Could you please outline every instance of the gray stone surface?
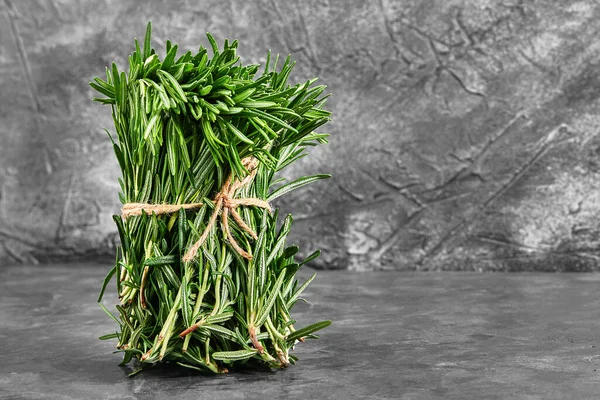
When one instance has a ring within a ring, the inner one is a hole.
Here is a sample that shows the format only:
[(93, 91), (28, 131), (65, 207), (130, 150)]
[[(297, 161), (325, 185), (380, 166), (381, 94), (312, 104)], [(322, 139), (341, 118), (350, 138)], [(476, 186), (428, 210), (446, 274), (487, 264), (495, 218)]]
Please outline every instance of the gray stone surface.
[(207, 43), (202, 33), (209, 30), (221, 41), (226, 37), (239, 39), (244, 62), (261, 62), (267, 49), (284, 54), (291, 53), (298, 62), (294, 77), (297, 81), (318, 75), (334, 95), (329, 103), (335, 119), (326, 129), (332, 134), (331, 144), (318, 150), (289, 172), (290, 177), (304, 173), (333, 172), (334, 178), (281, 200), (278, 206), (297, 215), (294, 238), (307, 252), (318, 246), (325, 250), (318, 267), (360, 269), (599, 270), (600, 148), (598, 105), (600, 49), (598, 26), (600, 4), (593, 0), (572, 1), (390, 0), (357, 1), (336, 0), (242, 2), (238, 1), (28, 1), (6, 0), (0, 3), (0, 260), (2, 264), (113, 257), (116, 234), (110, 216), (118, 210), (118, 169), (102, 127), (111, 128), (110, 110), (93, 103), (88, 81), (114, 60), (123, 67), (134, 37), (142, 37), (147, 20), (153, 20), (156, 46), (162, 47), (168, 37), (187, 50)]
[[(296, 354), (300, 359), (295, 366), (271, 372), (233, 371), (223, 376), (204, 376), (167, 366), (147, 371), (128, 379), (129, 368), (119, 368), (120, 355), (112, 353), (114, 342), (100, 342), (97, 337), (114, 329), (115, 325), (96, 305), (97, 291), (108, 266), (56, 265), (44, 267), (18, 266), (2, 269), (0, 276), (0, 399), (215, 399), (278, 399), (481, 399), (527, 398), (532, 399), (574, 399), (597, 398), (600, 379), (600, 274), (506, 274), (395, 272), (375, 274), (320, 272), (305, 294), (310, 304), (296, 307), (293, 314), (303, 325), (331, 317), (333, 324), (322, 332), (319, 340), (298, 344)], [(105, 297), (108, 308), (117, 295), (111, 290)]]

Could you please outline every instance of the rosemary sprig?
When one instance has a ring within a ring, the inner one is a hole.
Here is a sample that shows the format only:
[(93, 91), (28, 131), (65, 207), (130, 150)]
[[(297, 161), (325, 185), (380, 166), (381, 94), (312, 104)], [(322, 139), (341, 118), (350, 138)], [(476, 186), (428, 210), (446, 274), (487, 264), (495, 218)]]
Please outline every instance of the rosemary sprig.
[[(290, 311), (314, 276), (301, 285), (295, 277), (301, 266), (319, 256), (318, 251), (301, 261), (296, 258), (298, 247), (285, 245), (292, 223), (291, 215), (286, 216), (278, 230), (278, 212), (252, 205), (276, 198), (329, 175), (313, 175), (276, 187), (275, 174), (306, 155), (306, 147), (327, 143), (327, 134), (314, 132), (330, 119), (330, 113), (323, 108), (326, 98), (323, 85), (315, 85), (316, 78), (295, 86), (286, 83), (295, 63), (288, 56), (278, 68), (279, 58), (271, 59), (270, 52), (261, 74), (258, 65), (243, 66), (237, 55), (238, 42), (226, 40), (221, 50), (211, 35), (207, 34), (213, 52), (212, 59), (201, 45), (197, 53), (177, 54), (178, 46), (167, 41), (165, 58), (161, 61), (151, 45), (151, 26), (149, 22), (142, 49), (136, 39), (127, 74), (114, 64), (106, 70), (106, 80), (96, 78), (89, 84), (103, 96), (94, 100), (111, 106), (116, 135), (108, 134), (122, 172), (119, 198), (124, 205), (138, 209), (136, 215), (114, 216), (121, 242), (115, 265), (102, 284), (99, 303), (111, 278), (115, 278), (120, 300), (117, 317), (102, 307), (119, 325), (119, 330), (100, 339), (118, 339), (118, 349), (124, 353), (123, 364), (135, 358), (147, 366), (166, 359), (190, 368), (219, 373), (230, 367), (250, 361), (283, 367), (296, 360), (289, 353), (297, 341), (315, 337), (314, 332), (329, 325), (329, 320), (296, 330)], [(202, 236), (206, 238), (189, 262), (184, 256)], [(223, 197), (223, 187), (232, 188), (229, 194), (246, 202)], [(216, 222), (220, 211), (221, 223)]]

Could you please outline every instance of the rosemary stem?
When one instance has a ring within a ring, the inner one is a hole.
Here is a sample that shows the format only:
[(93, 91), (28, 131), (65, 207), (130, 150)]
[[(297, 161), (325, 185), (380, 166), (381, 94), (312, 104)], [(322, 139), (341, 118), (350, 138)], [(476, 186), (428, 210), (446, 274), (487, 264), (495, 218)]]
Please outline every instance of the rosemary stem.
[[(199, 290), (196, 297), (196, 302), (194, 306), (193, 313), (193, 320), (196, 320), (199, 316), (200, 309), (204, 296), (207, 291), (209, 267), (205, 266), (204, 270), (204, 274), (202, 280), (202, 285)], [(180, 336), (185, 333), (184, 343), (182, 347), (182, 351), (185, 352), (187, 351), (190, 341), (192, 337), (187, 330), (180, 334)], [(200, 326), (199, 324), (205, 320), (202, 319), (191, 326), (196, 326), (196, 328)], [(189, 330), (192, 327), (188, 327)]]
[(159, 360), (162, 360), (167, 350), (169, 342), (174, 330), (174, 326), (177, 320), (177, 315), (179, 314), (175, 313), (173, 318), (168, 327), (169, 327), (163, 339), (161, 350), (159, 356)]
[(266, 326), (267, 330), (271, 336), (274, 343), (273, 337), (274, 337), (282, 341), (286, 339), (284, 335), (279, 332), (275, 327), (272, 322), (270, 316), (266, 318)]
[(205, 349), (205, 361), (207, 364), (211, 364), (210, 355), (209, 337), (204, 341)]
[[(221, 309), (221, 295), (222, 275), (224, 268), (226, 257), (222, 255), (220, 264), (218, 267), (217, 276), (215, 280), (215, 304), (213, 309), (210, 314), (211, 316), (215, 315), (219, 313)], [(225, 242), (223, 244), (221, 250), (221, 255), (225, 254), (226, 250)]]
[(204, 270), (204, 274), (202, 280), (202, 285), (198, 293), (195, 305), (194, 306), (194, 317), (195, 319), (198, 315), (200, 311), (200, 307), (201, 307), (204, 296), (208, 291), (208, 287), (209, 283), (208, 280), (209, 274), (209, 270), (208, 266), (205, 266)]
[(174, 301), (174, 303), (162, 328), (158, 337), (159, 341), (159, 345), (167, 334), (167, 333), (171, 328), (173, 324), (181, 305), (181, 299), (183, 288), (181, 285)]
[(140, 289), (140, 305), (142, 309), (146, 309), (146, 304), (144, 294), (145, 286), (149, 268), (148, 266), (145, 266), (143, 272), (141, 280)]
[(264, 353), (264, 348), (261, 344), (257, 338), (257, 335), (259, 330), (252, 324), (248, 326), (248, 330), (250, 338), (251, 341), (254, 347), (258, 352), (260, 354)]

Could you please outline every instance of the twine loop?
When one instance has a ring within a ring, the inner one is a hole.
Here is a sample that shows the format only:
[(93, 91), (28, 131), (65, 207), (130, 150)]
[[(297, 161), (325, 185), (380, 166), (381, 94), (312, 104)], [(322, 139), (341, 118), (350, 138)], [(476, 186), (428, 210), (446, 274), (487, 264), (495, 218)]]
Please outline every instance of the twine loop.
[[(213, 200), (215, 206), (209, 221), (200, 237), (188, 250), (182, 258), (185, 263), (194, 259), (199, 249), (208, 237), (211, 229), (215, 224), (219, 213), (221, 213), (221, 224), (228, 240), (237, 253), (249, 260), (253, 258), (251, 254), (241, 248), (231, 233), (229, 225), (229, 213), (241, 229), (256, 240), (257, 235), (244, 221), (236, 210), (238, 206), (253, 206), (265, 209), (271, 212), (271, 207), (267, 201), (256, 198), (234, 198), (235, 192), (249, 184), (254, 178), (257, 172), (258, 160), (253, 157), (247, 157), (242, 160), (242, 164), (250, 173), (241, 180), (235, 179), (231, 172), (221, 189), (215, 196)], [(174, 205), (162, 204), (127, 203), (122, 207), (122, 217), (126, 220), (129, 216), (142, 215), (142, 211), (147, 213), (168, 214), (176, 212), (183, 208), (187, 210), (201, 208), (204, 203), (195, 203)]]

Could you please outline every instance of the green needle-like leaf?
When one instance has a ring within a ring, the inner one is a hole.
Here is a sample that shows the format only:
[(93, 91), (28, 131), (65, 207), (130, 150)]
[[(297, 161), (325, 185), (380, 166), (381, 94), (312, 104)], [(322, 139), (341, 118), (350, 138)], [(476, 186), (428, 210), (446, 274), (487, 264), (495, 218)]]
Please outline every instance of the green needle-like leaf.
[(287, 341), (290, 342), (294, 342), (294, 341), (307, 336), (317, 331), (325, 328), (331, 325), (331, 321), (327, 320), (326, 321), (322, 321), (308, 326), (299, 330), (298, 330), (287, 336)]
[(300, 178), (294, 181), (280, 187), (268, 195), (268, 201), (272, 201), (281, 196), (291, 191), (299, 188), (314, 182), (318, 180), (330, 178), (332, 176), (328, 174), (318, 174), (316, 175), (308, 176)]
[(257, 354), (257, 350), (240, 350), (236, 351), (215, 352), (212, 357), (216, 360), (225, 361), (234, 361), (245, 360), (250, 358)]
[(117, 265), (115, 265), (110, 271), (105, 278), (102, 285), (99, 296), (97, 302), (100, 302), (102, 299), (106, 288), (108, 284), (117, 271)]
[(145, 35), (143, 53), (142, 59), (145, 61), (150, 55), (152, 49), (151, 48), (151, 41), (152, 27), (151, 22), (148, 22)]
[(117, 319), (102, 303), (98, 302), (98, 304), (105, 313), (119, 325), (121, 325), (121, 324)]

